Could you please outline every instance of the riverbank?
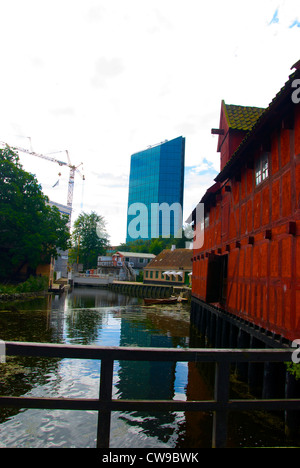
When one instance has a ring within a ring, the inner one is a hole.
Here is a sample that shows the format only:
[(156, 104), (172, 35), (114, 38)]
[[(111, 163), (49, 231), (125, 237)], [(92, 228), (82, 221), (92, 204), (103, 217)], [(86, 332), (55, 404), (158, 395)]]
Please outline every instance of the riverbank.
[(152, 283), (147, 284), (138, 282), (118, 281), (113, 281), (113, 283), (109, 284), (108, 288), (113, 291), (131, 296), (137, 297), (150, 298), (169, 298), (172, 296), (180, 296), (186, 299), (190, 302), (191, 298), (191, 288), (184, 286), (176, 286), (164, 284), (165, 285)]
[(25, 282), (17, 284), (0, 284), (0, 302), (14, 301), (28, 299), (32, 299), (45, 296), (48, 292), (48, 288), (49, 282), (48, 277), (42, 276), (30, 276)]
[(3, 302), (8, 302), (20, 300), (24, 300), (33, 299), (41, 297), (44, 297), (49, 294), (48, 291), (37, 291), (39, 292), (34, 292), (14, 293), (0, 293), (0, 303)]

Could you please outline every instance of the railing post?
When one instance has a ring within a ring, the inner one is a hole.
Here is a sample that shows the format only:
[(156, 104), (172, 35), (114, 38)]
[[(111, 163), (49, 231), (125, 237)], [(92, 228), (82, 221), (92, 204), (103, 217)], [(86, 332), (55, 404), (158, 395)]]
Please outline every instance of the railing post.
[[(99, 398), (100, 400), (109, 402), (112, 398), (113, 371), (114, 360), (109, 358), (102, 358), (101, 362), (100, 379), (100, 385)], [(111, 409), (101, 410), (98, 413), (97, 438), (97, 448), (109, 448), (110, 435), (111, 413)]]
[(213, 421), (213, 429), (212, 448), (226, 448), (227, 444), (228, 409), (229, 391), (230, 369), (230, 362), (224, 361), (226, 362), (216, 362), (215, 377), (215, 382), (214, 386), (215, 392), (215, 399), (220, 408), (214, 412)]

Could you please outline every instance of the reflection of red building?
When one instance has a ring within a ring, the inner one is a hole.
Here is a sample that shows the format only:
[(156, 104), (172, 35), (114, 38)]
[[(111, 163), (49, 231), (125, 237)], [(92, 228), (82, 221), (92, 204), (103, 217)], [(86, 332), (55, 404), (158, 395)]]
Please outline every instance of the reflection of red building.
[(193, 299), (221, 305), (229, 312), (290, 340), (300, 338), (300, 110), (299, 99), (291, 99), (295, 94), (295, 85), (300, 77), (299, 61), (295, 66), (296, 70), (266, 109), (227, 105), (223, 101), (221, 107), (220, 128), (211, 132), (218, 135), (218, 152), (220, 152), (221, 170), (215, 180), (215, 184), (206, 192), (201, 201), (205, 208), (204, 246), (193, 251), (193, 274), (192, 293)]

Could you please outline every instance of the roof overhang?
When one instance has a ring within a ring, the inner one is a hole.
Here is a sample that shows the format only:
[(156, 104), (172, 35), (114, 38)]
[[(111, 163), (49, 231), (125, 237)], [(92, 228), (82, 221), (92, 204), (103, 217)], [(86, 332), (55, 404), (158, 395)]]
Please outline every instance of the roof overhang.
[(235, 171), (240, 167), (241, 161), (245, 162), (245, 155), (249, 149), (249, 154), (252, 154), (250, 150), (253, 146), (257, 145), (258, 140), (260, 143), (264, 140), (267, 127), (274, 128), (274, 122), (279, 121), (282, 119), (283, 114), (290, 108), (295, 105), (292, 101), (291, 97), (293, 89), (292, 84), (293, 81), (300, 76), (300, 61), (293, 67), (295, 68), (299, 66), (294, 73), (290, 75), (289, 79), (274, 98), (258, 119), (252, 128), (247, 134), (237, 149), (223, 169), (214, 180), (219, 183), (223, 182), (232, 176)]

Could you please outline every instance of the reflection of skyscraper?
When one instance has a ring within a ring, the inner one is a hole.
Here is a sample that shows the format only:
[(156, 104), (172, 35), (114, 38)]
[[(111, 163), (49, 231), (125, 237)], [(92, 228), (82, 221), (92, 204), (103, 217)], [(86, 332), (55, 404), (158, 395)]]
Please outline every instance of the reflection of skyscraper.
[[(175, 362), (129, 361), (120, 361), (116, 386), (118, 390), (118, 397), (122, 399), (161, 400), (172, 400), (174, 396), (174, 387), (176, 364)], [(149, 334), (149, 324), (137, 323), (123, 318), (121, 328), (120, 346), (155, 347), (166, 348), (173, 347), (172, 337), (161, 334)], [(162, 441), (166, 441), (166, 426), (174, 427), (175, 416), (173, 412), (161, 412), (145, 413), (136, 411), (131, 413), (125, 412), (119, 417), (124, 420), (130, 425), (135, 426), (142, 429), (144, 433), (150, 436), (157, 437)]]
[[(147, 362), (122, 361), (120, 364), (120, 370), (119, 374), (120, 380), (118, 384), (119, 391), (122, 393), (122, 398), (159, 399), (172, 399), (174, 395), (174, 377), (175, 367), (173, 362), (155, 362), (151, 361)], [(149, 334), (149, 330), (141, 323), (135, 323), (129, 320), (123, 319), (121, 326), (120, 346), (147, 347), (157, 347), (164, 348), (173, 347), (172, 338), (162, 334), (156, 335)], [(129, 376), (136, 376), (130, 379)], [(124, 379), (120, 378), (124, 375)]]
[[(131, 156), (127, 222), (127, 242), (140, 238), (145, 239), (153, 237), (158, 237), (164, 233), (163, 229), (170, 228), (169, 235), (176, 235), (177, 229), (182, 227), (183, 190), (184, 182), (185, 138), (179, 137), (170, 141), (166, 141), (158, 145), (149, 148), (143, 151), (136, 153)], [(180, 219), (176, 221), (177, 213), (170, 211), (170, 219), (163, 219), (161, 213), (156, 226), (156, 222), (151, 215), (151, 204), (161, 204), (165, 203), (169, 205), (178, 204), (181, 208), (181, 214)], [(134, 237), (131, 228), (132, 222), (136, 217), (138, 213), (139, 226), (136, 230), (139, 234)], [(140, 212), (135, 211), (135, 203), (143, 204), (145, 209)], [(163, 224), (164, 220), (167, 226)]]

